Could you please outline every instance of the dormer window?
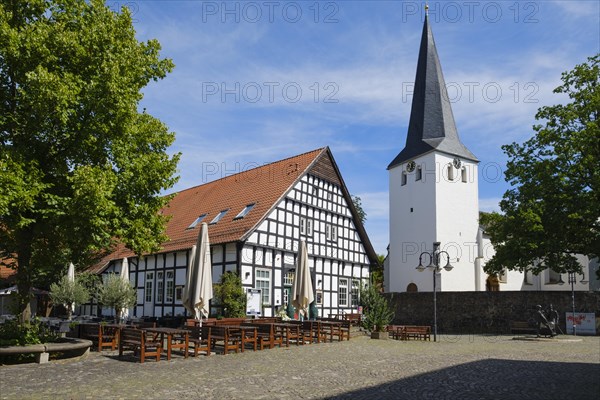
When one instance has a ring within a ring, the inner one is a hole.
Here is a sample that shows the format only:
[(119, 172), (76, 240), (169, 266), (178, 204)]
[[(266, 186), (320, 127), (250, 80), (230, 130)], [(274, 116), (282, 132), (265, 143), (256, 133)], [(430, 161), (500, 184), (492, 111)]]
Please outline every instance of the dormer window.
[(210, 223), (210, 225), (215, 224), (221, 220), (229, 210), (230, 209), (227, 209), (220, 211)]
[(194, 229), (198, 224), (202, 222), (202, 220), (207, 216), (206, 212), (205, 214), (200, 215), (197, 219), (192, 222), (186, 229)]
[(233, 219), (239, 219), (243, 218), (252, 210), (255, 205), (255, 203), (253, 203), (246, 205), (246, 207)]

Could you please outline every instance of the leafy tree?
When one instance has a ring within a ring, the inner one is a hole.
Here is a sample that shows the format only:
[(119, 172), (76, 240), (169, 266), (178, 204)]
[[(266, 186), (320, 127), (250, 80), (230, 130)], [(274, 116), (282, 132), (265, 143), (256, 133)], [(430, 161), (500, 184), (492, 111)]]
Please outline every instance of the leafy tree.
[(167, 150), (175, 137), (161, 121), (138, 109), (143, 89), (149, 82), (164, 78), (173, 68), (173, 62), (159, 57), (160, 45), (156, 40), (141, 42), (136, 40), (131, 18), (126, 8), (114, 13), (100, 0), (7, 0), (0, 2), (0, 182), (2, 189), (0, 200), (0, 260), (17, 270), (16, 279), (21, 294), (20, 309), (23, 321), (29, 318), (29, 288), (52, 280), (67, 262), (88, 265), (118, 241), (139, 254), (157, 250), (164, 239), (165, 217), (158, 212), (170, 198), (157, 196), (176, 182), (175, 173), (179, 155), (169, 156)]
[(370, 271), (371, 281), (372, 285), (376, 287), (382, 293), (384, 289), (384, 269), (383, 264), (386, 256), (378, 254), (377, 257), (378, 265), (372, 266)]
[(103, 284), (99, 286), (97, 296), (99, 303), (105, 306), (113, 308), (115, 312), (115, 321), (118, 322), (121, 318), (122, 309), (131, 307), (135, 305), (137, 301), (137, 294), (135, 288), (132, 287), (129, 282), (123, 280), (120, 276), (113, 273), (109, 273), (106, 278)]
[(90, 297), (90, 293), (84, 285), (78, 281), (71, 281), (65, 276), (57, 283), (50, 284), (50, 297), (55, 304), (60, 304), (64, 305), (67, 311), (67, 316), (70, 321), (73, 311), (73, 304), (82, 304), (87, 302)]
[(366, 329), (370, 331), (384, 332), (386, 328), (392, 321), (394, 317), (394, 313), (387, 300), (374, 285), (369, 285), (361, 289), (360, 300), (362, 306), (363, 304), (363, 315), (361, 324)]
[(351, 195), (353, 205), (357, 212), (359, 219), (363, 225), (367, 221), (367, 217), (366, 213), (362, 207), (362, 201), (360, 197), (359, 196)]
[(551, 268), (557, 272), (580, 272), (581, 268), (573, 255), (578, 254), (598, 256), (600, 248), (600, 119), (600, 53), (572, 70), (562, 74), (563, 84), (553, 91), (569, 96), (569, 103), (539, 108), (536, 120), (545, 120), (544, 125), (534, 125), (535, 135), (523, 144), (513, 143), (502, 147), (509, 159), (505, 175), (512, 188), (505, 193), (500, 205), (503, 214), (495, 213), (480, 216), (485, 226), (497, 253), (485, 266), (487, 273), (496, 273), (505, 268), (538, 273), (547, 268)]
[(234, 318), (245, 317), (246, 313), (246, 304), (247, 300), (246, 295), (242, 287), (242, 283), (240, 277), (234, 272), (226, 271), (221, 277), (220, 283), (214, 286), (215, 300), (223, 307), (223, 316), (229, 318)]

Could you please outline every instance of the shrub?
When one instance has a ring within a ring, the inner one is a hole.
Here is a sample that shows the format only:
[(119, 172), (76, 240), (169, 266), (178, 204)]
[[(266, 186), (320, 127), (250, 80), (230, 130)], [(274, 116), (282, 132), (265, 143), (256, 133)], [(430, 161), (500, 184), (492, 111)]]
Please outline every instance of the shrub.
[(223, 274), (219, 284), (215, 285), (214, 290), (215, 298), (223, 308), (223, 316), (229, 318), (240, 318), (246, 316), (246, 304), (247, 298), (242, 286), (241, 278), (235, 273), (228, 271)]
[(387, 325), (391, 323), (394, 317), (394, 313), (385, 297), (372, 285), (370, 285), (361, 289), (361, 303), (363, 306), (363, 311), (362, 326), (369, 331), (375, 331), (384, 332)]

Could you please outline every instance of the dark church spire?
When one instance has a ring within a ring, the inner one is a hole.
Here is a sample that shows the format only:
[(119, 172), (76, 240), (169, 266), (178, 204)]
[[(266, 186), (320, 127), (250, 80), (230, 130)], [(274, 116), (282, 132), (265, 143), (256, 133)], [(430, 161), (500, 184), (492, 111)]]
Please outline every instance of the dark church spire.
[(465, 147), (459, 139), (443, 75), (432, 32), (426, 14), (423, 29), (417, 67), (410, 119), (405, 147), (389, 165), (388, 169), (430, 151), (435, 150), (474, 161), (478, 161), (476, 157)]

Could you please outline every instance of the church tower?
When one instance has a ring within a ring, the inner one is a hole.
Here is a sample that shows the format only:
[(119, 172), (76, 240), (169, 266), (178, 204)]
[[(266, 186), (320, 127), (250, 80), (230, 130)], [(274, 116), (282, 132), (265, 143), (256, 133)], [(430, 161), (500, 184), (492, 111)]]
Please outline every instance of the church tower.
[[(420, 45), (411, 112), (405, 146), (388, 167), (389, 175), (390, 242), (385, 280), (387, 292), (432, 291), (433, 285), (431, 271), (420, 272), (415, 269), (419, 264), (419, 256), (423, 251), (432, 252), (433, 242), (441, 242), (441, 249), (449, 253), (454, 270), (437, 275), (438, 290), (451, 291), (472, 291), (479, 287), (476, 283), (478, 265), (476, 244), (478, 229), (478, 159), (464, 145), (459, 138), (432, 32), (426, 15)], [(423, 262), (427, 266), (431, 260), (424, 255)], [(446, 265), (445, 253), (441, 258), (441, 266)]]

